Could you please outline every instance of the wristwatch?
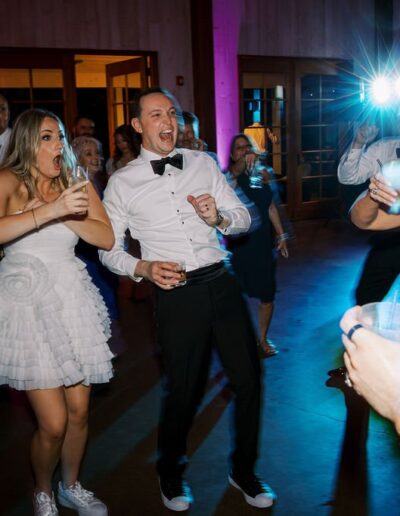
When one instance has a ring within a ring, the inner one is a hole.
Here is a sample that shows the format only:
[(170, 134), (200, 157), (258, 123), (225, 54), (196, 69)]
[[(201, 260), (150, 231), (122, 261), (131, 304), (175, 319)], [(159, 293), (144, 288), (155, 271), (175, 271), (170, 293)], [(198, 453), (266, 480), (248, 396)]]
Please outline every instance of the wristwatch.
[(217, 211), (217, 217), (216, 221), (214, 225), (215, 226), (217, 227), (218, 226), (223, 222), (224, 218), (224, 216), (222, 214), (218, 209)]

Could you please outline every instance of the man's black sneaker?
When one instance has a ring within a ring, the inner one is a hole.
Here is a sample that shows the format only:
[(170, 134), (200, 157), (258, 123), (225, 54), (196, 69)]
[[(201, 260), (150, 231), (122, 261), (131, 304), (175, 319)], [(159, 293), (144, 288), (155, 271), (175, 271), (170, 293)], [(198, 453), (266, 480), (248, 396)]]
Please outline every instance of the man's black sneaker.
[(183, 477), (174, 477), (168, 478), (160, 476), (159, 481), (162, 501), (167, 508), (174, 511), (184, 511), (189, 509), (190, 505), (193, 501), (193, 499), (190, 488), (186, 481), (181, 478)]
[(229, 476), (229, 481), (231, 485), (242, 492), (247, 503), (252, 506), (259, 508), (266, 508), (272, 506), (276, 497), (276, 496), (272, 489), (255, 475), (250, 475), (239, 479), (231, 473)]

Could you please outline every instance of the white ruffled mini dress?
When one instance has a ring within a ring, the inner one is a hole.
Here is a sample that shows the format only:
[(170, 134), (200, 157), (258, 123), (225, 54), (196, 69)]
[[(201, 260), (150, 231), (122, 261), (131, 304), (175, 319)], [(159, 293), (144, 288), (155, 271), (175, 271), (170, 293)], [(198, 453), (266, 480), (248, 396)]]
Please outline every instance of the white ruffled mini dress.
[(0, 262), (0, 383), (19, 390), (45, 389), (54, 387), (108, 382), (112, 375), (112, 354), (107, 344), (110, 334), (110, 322), (105, 304), (97, 288), (92, 282), (83, 262), (75, 256), (74, 249), (78, 239), (77, 235), (61, 222), (51, 223), (4, 246), (5, 256)]

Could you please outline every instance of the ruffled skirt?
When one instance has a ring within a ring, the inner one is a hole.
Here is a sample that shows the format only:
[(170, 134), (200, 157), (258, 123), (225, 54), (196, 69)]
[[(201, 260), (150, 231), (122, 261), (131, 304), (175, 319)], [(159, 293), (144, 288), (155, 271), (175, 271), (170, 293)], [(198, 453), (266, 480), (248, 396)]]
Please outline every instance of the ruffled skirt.
[(110, 323), (106, 307), (98, 290), (93, 284), (83, 262), (74, 257), (57, 263), (46, 263), (36, 256), (23, 253), (14, 253), (0, 261), (0, 384), (6, 384), (18, 390), (43, 389), (75, 385), (81, 383), (85, 385), (107, 382), (112, 376), (112, 354), (107, 344), (110, 334)]

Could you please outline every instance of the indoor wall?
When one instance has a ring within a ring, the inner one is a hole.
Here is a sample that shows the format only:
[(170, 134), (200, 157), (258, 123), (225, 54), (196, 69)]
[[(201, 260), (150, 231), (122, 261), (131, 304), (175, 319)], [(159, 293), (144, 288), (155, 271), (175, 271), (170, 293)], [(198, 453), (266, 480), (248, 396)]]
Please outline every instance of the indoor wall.
[[(156, 51), (158, 55), (158, 71), (160, 84), (172, 91), (186, 109), (193, 109), (193, 91), (190, 16), (190, 2), (186, 0), (153, 0), (149, 2), (142, 0), (113, 0), (112, 2), (101, 0), (82, 1), (78, 0), (1, 0), (2, 27), (0, 33), (0, 48), (36, 48), (88, 50), (111, 51)], [(177, 85), (177, 75), (183, 78), (183, 85)]]

